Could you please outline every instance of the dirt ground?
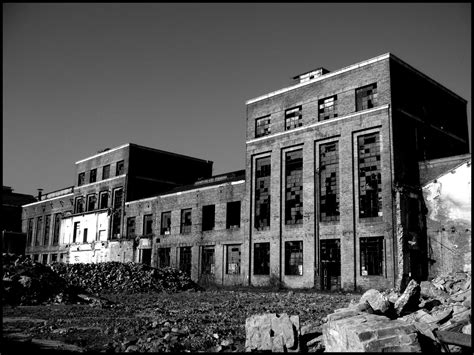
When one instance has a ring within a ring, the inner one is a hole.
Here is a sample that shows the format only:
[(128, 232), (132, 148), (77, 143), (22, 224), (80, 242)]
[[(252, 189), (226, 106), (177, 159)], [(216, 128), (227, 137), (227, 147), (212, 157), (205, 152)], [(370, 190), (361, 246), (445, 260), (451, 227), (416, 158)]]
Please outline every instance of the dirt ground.
[(3, 305), (3, 334), (2, 345), (3, 353), (15, 353), (39, 349), (70, 351), (141, 352), (244, 352), (245, 336), (245, 319), (253, 314), (270, 312), (300, 315), (300, 325), (311, 324), (318, 326), (324, 317), (336, 309), (347, 306), (351, 299), (359, 300), (360, 294), (324, 293), (312, 291), (277, 291), (257, 289), (220, 289), (197, 292), (191, 291), (172, 294), (162, 293), (101, 295), (114, 303), (109, 306), (95, 306), (80, 304), (61, 304), (11, 307)]

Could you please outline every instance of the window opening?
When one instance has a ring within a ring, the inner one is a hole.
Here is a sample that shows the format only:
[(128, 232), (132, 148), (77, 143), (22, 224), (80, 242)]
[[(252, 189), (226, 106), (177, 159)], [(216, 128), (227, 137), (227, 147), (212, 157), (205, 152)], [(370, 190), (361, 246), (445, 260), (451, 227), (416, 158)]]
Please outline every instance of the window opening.
[(291, 242), (285, 242), (285, 275), (303, 275), (303, 241), (293, 241)]
[(161, 223), (161, 229), (160, 234), (163, 235), (167, 235), (171, 233), (171, 211), (167, 211), (169, 212), (162, 212)]
[(191, 247), (180, 247), (180, 252), (179, 269), (185, 273), (189, 275), (191, 275), (191, 266), (192, 254)]
[(148, 236), (153, 234), (153, 215), (151, 214), (149, 214), (144, 216), (143, 225), (143, 234), (144, 236)]
[(270, 157), (266, 157), (264, 158), (260, 158), (256, 160), (255, 185), (255, 228), (259, 230), (265, 229), (270, 226), (270, 182), (271, 172)]
[(202, 231), (206, 231), (213, 230), (215, 225), (215, 205), (206, 205), (208, 206), (203, 206), (202, 211)]
[(181, 212), (181, 228), (180, 233), (185, 234), (190, 233), (191, 231), (192, 222), (191, 217), (191, 209), (183, 209)]
[(159, 248), (158, 251), (158, 258), (159, 266), (160, 268), (169, 267), (170, 265), (170, 248)]
[(300, 127), (303, 125), (302, 114), (302, 106), (299, 106), (292, 108), (285, 111), (285, 130), (289, 130), (295, 128)]
[(297, 150), (286, 153), (285, 166), (286, 175), (285, 198), (285, 224), (289, 225), (302, 224), (303, 220), (303, 178), (302, 174), (303, 170), (303, 164), (302, 149)]
[(241, 253), (240, 246), (241, 245), (227, 245), (227, 260), (226, 273), (229, 274), (240, 274)]
[(202, 249), (202, 264), (201, 273), (204, 275), (214, 275), (215, 273), (215, 266), (214, 251), (214, 247), (212, 246), (203, 246)]
[(96, 169), (91, 169), (90, 172), (90, 181), (88, 182), (92, 183), (96, 182), (97, 176), (97, 169), (95, 168)]
[(361, 268), (360, 273), (362, 276), (375, 275), (383, 275), (383, 237), (361, 237), (360, 240), (360, 261)]
[(319, 107), (318, 111), (319, 121), (323, 121), (329, 119), (338, 117), (337, 110), (337, 96), (335, 95), (330, 97), (319, 100)]
[(369, 109), (375, 107), (377, 99), (377, 87), (376, 83), (369, 85), (356, 89), (356, 111), (359, 111)]
[(254, 243), (254, 275), (268, 275), (270, 268), (270, 243)]
[(320, 145), (319, 173), (320, 179), (320, 217), (321, 221), (335, 221), (339, 220), (339, 178), (338, 174), (339, 170), (338, 141)]
[(382, 197), (381, 193), (382, 189), (381, 180), (380, 142), (379, 132), (358, 137), (358, 152), (359, 174), (359, 217), (363, 218), (368, 217), (373, 217), (382, 216)]
[(227, 203), (226, 218), (226, 227), (227, 229), (231, 229), (240, 228), (240, 221), (241, 205), (241, 201), (235, 201), (233, 202), (229, 202)]
[(270, 116), (267, 116), (256, 119), (256, 132), (254, 136), (259, 137), (271, 134), (271, 124), (270, 126), (271, 121)]

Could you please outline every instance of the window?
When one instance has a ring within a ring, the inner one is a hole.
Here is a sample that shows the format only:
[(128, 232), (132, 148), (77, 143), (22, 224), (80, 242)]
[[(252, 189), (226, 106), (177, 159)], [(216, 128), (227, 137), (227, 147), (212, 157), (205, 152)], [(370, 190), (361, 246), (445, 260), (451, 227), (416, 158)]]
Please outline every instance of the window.
[(38, 262), (39, 260), (39, 254), (34, 254), (33, 257), (33, 261)]
[(322, 99), (318, 102), (319, 106), (318, 113), (319, 121), (323, 121), (328, 119), (335, 118), (338, 116), (337, 111), (337, 95), (335, 95), (330, 97)]
[(42, 254), (42, 264), (47, 264), (48, 260), (48, 254)]
[(229, 229), (239, 228), (240, 226), (241, 201), (235, 201), (233, 202), (228, 202), (227, 204), (226, 217), (226, 228)]
[(202, 249), (202, 258), (201, 273), (204, 275), (214, 275), (215, 273), (215, 267), (214, 250), (214, 246), (203, 246)]
[(29, 220), (28, 218), (27, 233), (27, 246), (31, 246), (33, 238), (33, 226), (34, 220), (35, 219), (31, 218)]
[(87, 211), (93, 211), (95, 208), (96, 199), (97, 199), (95, 194), (91, 194), (87, 196)]
[(376, 83), (369, 85), (356, 89), (356, 111), (366, 110), (372, 108), (376, 105), (377, 93), (377, 87)]
[(66, 262), (66, 253), (60, 253), (60, 258), (59, 262), (64, 263), (62, 262)]
[(96, 169), (92, 169), (90, 170), (90, 174), (89, 178), (90, 176), (89, 182), (92, 183), (96, 182), (97, 178), (97, 169), (95, 168)]
[(41, 234), (43, 226), (42, 224), (43, 220), (42, 216), (38, 216), (40, 217), (37, 217), (36, 227), (35, 242), (34, 246), (39, 246), (40, 244)]
[(207, 231), (212, 230), (214, 229), (215, 221), (215, 205), (206, 205), (208, 206), (203, 206), (202, 211), (202, 231)]
[(268, 135), (271, 133), (271, 128), (270, 124), (271, 120), (270, 121), (270, 116), (267, 116), (256, 119), (255, 137), (259, 137), (263, 136)]
[(51, 262), (52, 263), (57, 262), (57, 254), (51, 254), (51, 260), (50, 258)]
[(259, 230), (266, 229), (270, 226), (270, 182), (271, 172), (270, 157), (266, 157), (264, 158), (260, 158), (256, 160), (255, 185), (255, 228)]
[(192, 232), (191, 231), (192, 222), (191, 219), (191, 209), (185, 209), (181, 210), (181, 220), (180, 233), (184, 234)]
[(358, 137), (358, 159), (359, 181), (359, 217), (364, 218), (382, 216), (381, 175), (380, 148), (380, 138), (378, 132)]
[(79, 213), (83, 213), (84, 211), (84, 200), (82, 196), (80, 196), (75, 198), (74, 212), (75, 214)]
[(302, 224), (303, 220), (303, 164), (302, 149), (299, 149), (286, 153), (285, 164), (286, 185), (285, 188), (285, 224), (289, 225)]
[(127, 219), (127, 231), (126, 233), (127, 237), (131, 238), (135, 237), (136, 233), (135, 234), (136, 218), (134, 217), (130, 217), (128, 218)]
[(112, 229), (112, 238), (116, 238), (120, 237), (121, 229), (121, 221), (122, 205), (123, 189), (121, 188), (116, 188), (113, 192), (113, 206)]
[(160, 268), (167, 267), (171, 266), (170, 265), (170, 248), (158, 248), (158, 264)]
[(149, 248), (145, 249), (140, 249), (139, 259), (141, 264), (151, 265), (151, 251), (153, 251)]
[(300, 127), (303, 125), (302, 114), (302, 106), (299, 106), (292, 108), (285, 111), (285, 130), (289, 130), (295, 128)]
[(362, 276), (373, 275), (382, 275), (383, 270), (382, 266), (383, 256), (383, 237), (361, 237), (360, 240), (360, 252), (361, 268), (360, 272)]
[(101, 191), (99, 197), (99, 201), (100, 207), (98, 208), (103, 209), (109, 208), (108, 207), (108, 197), (109, 195), (108, 191)]
[(85, 172), (81, 172), (83, 173), (79, 173), (78, 178), (78, 186), (84, 185), (85, 181)]
[(83, 243), (87, 243), (88, 232), (88, 228), (84, 228), (83, 233)]
[(110, 176), (110, 164), (103, 166), (102, 171), (102, 180), (108, 179)]
[(285, 242), (285, 275), (303, 275), (303, 241), (294, 241), (292, 242)]
[(122, 175), (124, 172), (124, 162), (123, 160), (116, 163), (116, 176)]
[(153, 234), (153, 215), (151, 214), (149, 214), (144, 216), (143, 225), (143, 234), (144, 236), (148, 236)]
[(54, 225), (53, 240), (52, 245), (55, 246), (59, 244), (60, 223), (61, 221), (61, 213), (56, 213), (54, 216)]
[(80, 232), (80, 222), (74, 222), (73, 239), (73, 241), (71, 242), (75, 243), (78, 236), (79, 236)]
[(166, 235), (171, 233), (171, 211), (167, 211), (169, 212), (162, 212), (161, 221), (161, 229), (160, 234), (162, 235)]
[(339, 181), (338, 174), (339, 170), (338, 153), (338, 141), (320, 145), (319, 166), (320, 182), (319, 186), (320, 198), (320, 217), (321, 221), (335, 221), (339, 220)]
[(240, 249), (240, 245), (228, 245), (226, 246), (227, 250), (227, 258), (226, 273), (229, 274), (240, 274), (241, 253)]
[(189, 275), (191, 275), (191, 268), (192, 252), (191, 247), (180, 247), (179, 250), (180, 251), (179, 258), (179, 269), (183, 272)]
[(45, 215), (45, 225), (44, 236), (43, 245), (48, 246), (49, 244), (50, 227), (51, 221), (51, 215), (47, 215), (46, 217)]
[(254, 243), (254, 275), (268, 275), (270, 268), (269, 269), (270, 263), (270, 243)]

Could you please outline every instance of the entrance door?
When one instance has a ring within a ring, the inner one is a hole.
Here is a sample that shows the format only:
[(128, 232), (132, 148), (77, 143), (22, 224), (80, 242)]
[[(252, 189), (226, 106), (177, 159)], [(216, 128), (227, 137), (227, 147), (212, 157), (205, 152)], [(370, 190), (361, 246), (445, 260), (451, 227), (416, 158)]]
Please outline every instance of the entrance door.
[(151, 249), (141, 249), (141, 261), (140, 261), (142, 264), (151, 265)]
[(340, 275), (341, 277), (340, 269), (340, 239), (326, 239), (320, 241), (321, 269), (321, 290), (333, 290), (340, 289)]

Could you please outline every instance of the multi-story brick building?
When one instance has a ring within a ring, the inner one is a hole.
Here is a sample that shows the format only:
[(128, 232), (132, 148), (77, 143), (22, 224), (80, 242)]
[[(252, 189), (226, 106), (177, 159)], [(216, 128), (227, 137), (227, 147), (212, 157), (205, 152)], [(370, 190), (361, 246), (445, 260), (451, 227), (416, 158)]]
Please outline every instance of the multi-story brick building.
[[(294, 85), (247, 101), (246, 168), (242, 171), (211, 177), (211, 163), (183, 157), (162, 164), (151, 154), (157, 151), (129, 144), (77, 162), (77, 184), (63, 194), (25, 206), (23, 226), (33, 241), (33, 221), (41, 227), (51, 199), (62, 201), (70, 211), (64, 210), (60, 226), (61, 241), (54, 252), (66, 251), (70, 262), (113, 260), (149, 262), (157, 266), (174, 265), (191, 274), (193, 279), (228, 284), (265, 285), (276, 281), (290, 287), (315, 287), (319, 289), (393, 287), (411, 277), (421, 279), (427, 277), (425, 208), (420, 184), (419, 161), (467, 153), (469, 149), (465, 100), (391, 54), (387, 54), (332, 72), (322, 68), (296, 76)], [(98, 182), (97, 170), (122, 160), (125, 171)], [(47, 252), (32, 244), (26, 252), (34, 254)], [(163, 167), (174, 173), (163, 177)], [(107, 206), (101, 204), (103, 192), (106, 197)], [(121, 151), (131, 151), (124, 159)]]

